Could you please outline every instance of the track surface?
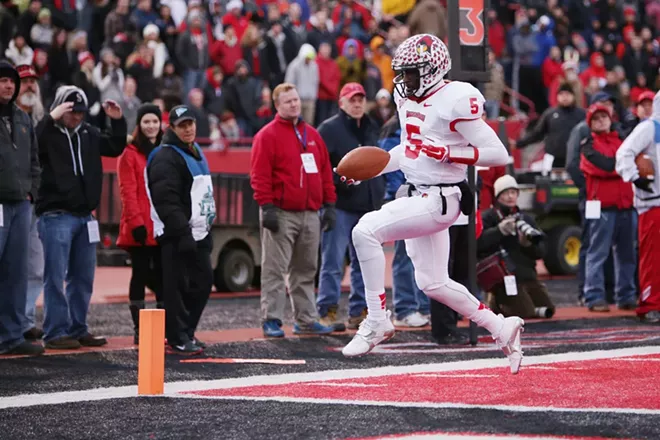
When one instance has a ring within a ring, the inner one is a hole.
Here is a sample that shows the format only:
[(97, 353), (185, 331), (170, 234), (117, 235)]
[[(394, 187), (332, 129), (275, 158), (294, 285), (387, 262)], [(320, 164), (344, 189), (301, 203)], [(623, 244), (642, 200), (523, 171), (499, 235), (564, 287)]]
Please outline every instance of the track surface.
[[(350, 335), (224, 343), (210, 346), (204, 356), (194, 358), (166, 357), (166, 394), (161, 397), (136, 397), (137, 351), (132, 349), (26, 358), (0, 358), (0, 439), (326, 439), (395, 438), (660, 438), (660, 327), (641, 324), (633, 317), (604, 318), (528, 323), (523, 338), (526, 357), (520, 375), (509, 375), (506, 359), (484, 332), (477, 346), (439, 346), (431, 342), (430, 331), (398, 332), (390, 343), (377, 347), (374, 353), (359, 359), (344, 359), (339, 351), (350, 339)], [(125, 306), (97, 305), (89, 319), (107, 334), (130, 334)], [(244, 316), (254, 312), (258, 299), (214, 300), (204, 317), (207, 326), (214, 328), (219, 316)], [(292, 364), (227, 363), (227, 359), (261, 359), (296, 362)], [(223, 328), (247, 327), (245, 319), (231, 318)]]

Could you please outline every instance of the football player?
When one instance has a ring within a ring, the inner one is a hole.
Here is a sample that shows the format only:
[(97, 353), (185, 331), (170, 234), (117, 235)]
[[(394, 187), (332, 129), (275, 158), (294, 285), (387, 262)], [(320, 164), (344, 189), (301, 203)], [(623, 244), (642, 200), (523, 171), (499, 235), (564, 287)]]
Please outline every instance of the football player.
[(404, 171), (408, 187), (405, 195), (385, 205), (382, 209), (364, 215), (351, 233), (362, 271), (369, 314), (350, 343), (343, 348), (343, 354), (348, 357), (364, 355), (395, 334), (386, 303), (384, 284), (385, 258), (381, 243), (403, 239), (415, 267), (416, 282), (426, 295), (446, 305), (489, 331), (507, 356), (512, 374), (518, 373), (522, 359), (520, 336), (525, 322), (521, 318), (496, 315), (460, 284), (448, 277), (449, 239), (448, 228), (455, 222), (461, 211), (467, 214), (474, 208), (474, 200), (465, 180), (468, 165), (502, 166), (507, 163), (508, 153), (496, 134), (482, 119), (484, 96), (469, 83), (443, 80), (452, 65), (446, 45), (438, 38), (428, 34), (411, 36), (396, 50), (391, 66), (397, 75), (394, 80), (398, 95), (396, 101), (401, 127), (401, 144), (389, 151), (390, 160), (381, 174), (397, 170)]

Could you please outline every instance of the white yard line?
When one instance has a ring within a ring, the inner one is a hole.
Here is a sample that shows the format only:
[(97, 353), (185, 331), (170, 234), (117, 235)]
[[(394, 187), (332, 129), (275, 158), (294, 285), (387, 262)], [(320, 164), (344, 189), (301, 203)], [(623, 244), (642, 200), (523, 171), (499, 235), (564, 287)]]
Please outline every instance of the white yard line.
[[(459, 361), (454, 362), (351, 369), (255, 376), (213, 380), (185, 381), (166, 383), (164, 396), (177, 396), (181, 393), (214, 389), (224, 389), (265, 385), (275, 385), (343, 379), (354, 379), (404, 374), (435, 373), (491, 369), (496, 368), (508, 368), (508, 361), (502, 356), (497, 358)], [(137, 397), (137, 385), (134, 386), (124, 386), (39, 394), (27, 394), (0, 398), (0, 409), (26, 407), (33, 406)], [(618, 358), (634, 356), (660, 354), (660, 346), (646, 346), (624, 348), (612, 350), (601, 350), (582, 352), (574, 352), (525, 357), (522, 368), (531, 365), (551, 364), (560, 362), (581, 361)], [(191, 396), (197, 398), (201, 396)]]

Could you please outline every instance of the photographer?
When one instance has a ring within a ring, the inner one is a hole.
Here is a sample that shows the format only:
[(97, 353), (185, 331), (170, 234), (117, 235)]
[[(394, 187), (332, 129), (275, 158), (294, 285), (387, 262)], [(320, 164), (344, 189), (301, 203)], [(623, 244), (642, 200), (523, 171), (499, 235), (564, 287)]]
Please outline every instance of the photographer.
[(479, 259), (485, 258), (503, 250), (508, 254), (506, 261), (510, 275), (515, 276), (515, 286), (507, 285), (503, 280), (491, 289), (487, 304), (496, 313), (501, 313), (505, 316), (519, 316), (523, 318), (549, 318), (553, 316), (555, 308), (549, 297), (545, 285), (538, 281), (536, 270), (536, 261), (542, 257), (545, 251), (545, 246), (542, 232), (538, 230), (532, 218), (518, 209), (517, 204), (519, 193), (518, 185), (514, 177), (506, 175), (497, 179), (494, 184), (495, 202), (493, 208), (483, 213), (483, 232), (477, 241)]

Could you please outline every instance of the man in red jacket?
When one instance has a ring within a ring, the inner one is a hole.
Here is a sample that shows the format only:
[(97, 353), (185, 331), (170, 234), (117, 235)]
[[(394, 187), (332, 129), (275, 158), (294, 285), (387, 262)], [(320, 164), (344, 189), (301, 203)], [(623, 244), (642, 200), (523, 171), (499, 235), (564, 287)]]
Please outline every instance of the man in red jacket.
[(589, 107), (587, 114), (587, 123), (591, 130), (590, 136), (582, 142), (580, 168), (585, 175), (587, 196), (585, 219), (589, 222), (590, 238), (587, 249), (584, 294), (586, 303), (590, 311), (599, 312), (609, 312), (609, 306), (606, 300), (604, 284), (604, 265), (612, 248), (615, 260), (615, 298), (619, 309), (631, 310), (636, 308), (636, 288), (635, 284), (636, 266), (636, 255), (634, 247), (637, 228), (637, 219), (633, 204), (633, 191), (631, 183), (627, 183), (615, 172), (616, 154), (622, 143), (617, 131), (611, 130), (612, 122), (612, 114), (610, 108), (599, 102)]
[[(286, 301), (285, 273), (289, 273), (289, 291), (296, 321), (294, 328), (294, 334), (328, 334), (334, 330), (320, 324), (314, 297), (314, 280), (316, 274), (321, 230), (327, 231), (333, 228), (336, 220), (334, 208), (336, 197), (329, 157), (324, 141), (315, 129), (301, 119), (301, 102), (294, 84), (282, 83), (273, 90), (273, 99), (277, 114), (274, 120), (261, 129), (254, 138), (251, 156), (251, 183), (255, 199), (261, 208), (262, 227), (261, 304), (264, 335), (268, 337), (283, 337), (282, 322)], [(323, 207), (322, 217), (318, 214)]]

